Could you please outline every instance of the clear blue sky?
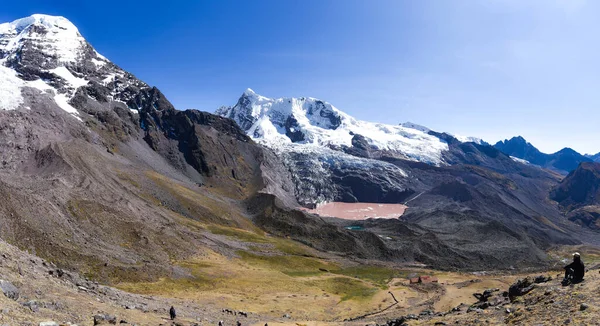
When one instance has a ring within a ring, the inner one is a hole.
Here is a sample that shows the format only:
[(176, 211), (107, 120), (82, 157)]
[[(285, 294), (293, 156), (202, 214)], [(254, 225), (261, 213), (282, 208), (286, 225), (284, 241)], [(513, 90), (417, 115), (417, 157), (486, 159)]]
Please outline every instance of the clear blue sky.
[(184, 1), (78, 1), (27, 0), (2, 2), (0, 21), (9, 21), (35, 13), (62, 15), (71, 20), (99, 52), (148, 83), (159, 87), (179, 109), (194, 108), (211, 111), (222, 105), (233, 105), (247, 87), (268, 97), (309, 96), (323, 99), (357, 118), (393, 124), (406, 121), (418, 123), (435, 130), (480, 137), (491, 142), (520, 134), (544, 151), (552, 152), (567, 146), (582, 152), (600, 152), (600, 0), (455, 0), (441, 1), (363, 0)]

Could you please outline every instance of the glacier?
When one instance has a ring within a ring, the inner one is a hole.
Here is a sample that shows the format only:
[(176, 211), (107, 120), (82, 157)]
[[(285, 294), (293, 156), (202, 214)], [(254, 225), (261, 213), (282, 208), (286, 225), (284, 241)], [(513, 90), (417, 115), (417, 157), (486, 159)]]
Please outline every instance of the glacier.
[(402, 156), (407, 159), (435, 165), (443, 165), (442, 152), (448, 150), (448, 144), (444, 141), (435, 136), (428, 134), (428, 129), (414, 124), (395, 125), (371, 122), (359, 120), (345, 113), (329, 103), (312, 97), (288, 98), (269, 98), (258, 94), (247, 88), (235, 106), (219, 108), (216, 113), (234, 120), (256, 141), (274, 149), (289, 150), (300, 145), (331, 148), (351, 147), (353, 139), (356, 135), (362, 136), (373, 150), (393, 152)]

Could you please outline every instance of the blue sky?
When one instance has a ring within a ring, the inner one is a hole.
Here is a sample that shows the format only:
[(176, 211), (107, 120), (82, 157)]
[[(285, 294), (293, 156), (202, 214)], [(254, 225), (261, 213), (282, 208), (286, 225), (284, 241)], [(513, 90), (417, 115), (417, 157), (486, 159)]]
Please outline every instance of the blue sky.
[(268, 97), (309, 96), (323, 99), (357, 118), (393, 124), (409, 121), (424, 125), (435, 130), (480, 137), (490, 143), (520, 134), (543, 151), (552, 152), (566, 146), (588, 153), (600, 152), (600, 25), (600, 0), (457, 0), (439, 1), (365, 0), (179, 1), (71, 1), (29, 0), (3, 2), (0, 21), (10, 21), (36, 13), (67, 16), (99, 52), (148, 83), (159, 87), (178, 109), (195, 108), (212, 112), (221, 105), (233, 105), (246, 87)]

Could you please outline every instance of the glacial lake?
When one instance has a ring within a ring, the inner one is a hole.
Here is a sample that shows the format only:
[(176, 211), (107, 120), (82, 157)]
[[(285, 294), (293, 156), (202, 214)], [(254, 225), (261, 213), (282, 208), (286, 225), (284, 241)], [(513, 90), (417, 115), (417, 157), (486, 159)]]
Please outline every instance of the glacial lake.
[(407, 207), (406, 205), (400, 204), (361, 203), (328, 202), (330, 203), (320, 204), (316, 209), (304, 209), (308, 212), (322, 216), (333, 217), (351, 220), (362, 220), (372, 218), (381, 218), (385, 219), (398, 218), (403, 214)]

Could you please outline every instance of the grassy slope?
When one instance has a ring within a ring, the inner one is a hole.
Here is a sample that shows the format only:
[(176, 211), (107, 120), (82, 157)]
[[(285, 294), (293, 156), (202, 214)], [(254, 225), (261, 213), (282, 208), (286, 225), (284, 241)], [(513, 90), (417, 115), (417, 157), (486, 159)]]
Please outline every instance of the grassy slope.
[(310, 319), (341, 319), (355, 316), (377, 309), (382, 300), (389, 300), (384, 291), (392, 279), (406, 274), (406, 272), (385, 267), (371, 266), (344, 267), (335, 262), (320, 257), (312, 249), (290, 240), (277, 238), (236, 228), (213, 225), (206, 227), (211, 233), (229, 238), (229, 240), (242, 241), (248, 244), (248, 250), (238, 250), (235, 257), (226, 257), (215, 252), (207, 252), (191, 260), (174, 262), (175, 265), (189, 271), (190, 277), (164, 278), (156, 282), (122, 283), (117, 286), (129, 292), (186, 298), (198, 302), (220, 302), (232, 308), (277, 315), (292, 312)]

